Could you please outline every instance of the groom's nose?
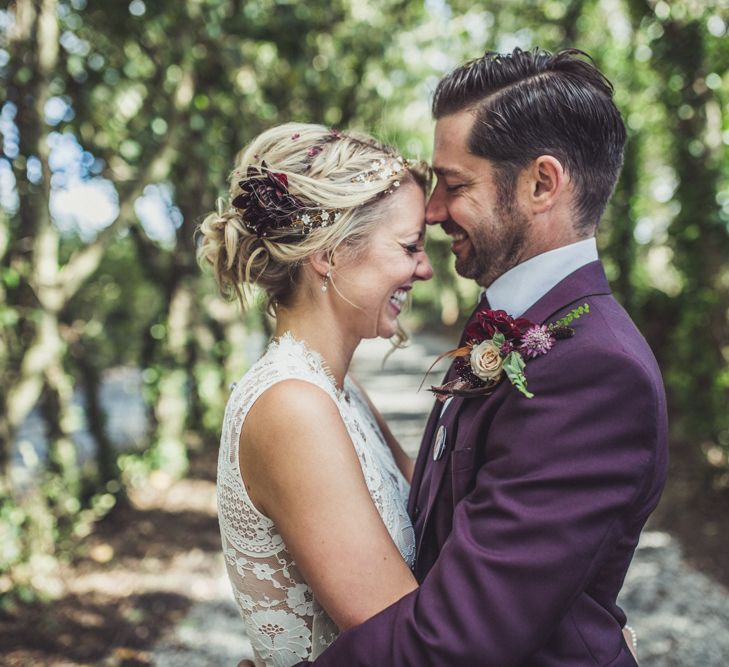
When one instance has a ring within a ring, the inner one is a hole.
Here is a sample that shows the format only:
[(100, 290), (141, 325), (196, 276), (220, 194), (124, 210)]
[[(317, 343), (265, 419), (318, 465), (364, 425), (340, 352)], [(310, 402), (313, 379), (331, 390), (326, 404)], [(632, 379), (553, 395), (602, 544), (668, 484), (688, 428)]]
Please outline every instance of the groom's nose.
[(441, 223), (448, 219), (448, 214), (445, 202), (445, 189), (442, 183), (438, 182), (431, 195), (426, 205), (425, 218), (426, 224), (432, 225)]

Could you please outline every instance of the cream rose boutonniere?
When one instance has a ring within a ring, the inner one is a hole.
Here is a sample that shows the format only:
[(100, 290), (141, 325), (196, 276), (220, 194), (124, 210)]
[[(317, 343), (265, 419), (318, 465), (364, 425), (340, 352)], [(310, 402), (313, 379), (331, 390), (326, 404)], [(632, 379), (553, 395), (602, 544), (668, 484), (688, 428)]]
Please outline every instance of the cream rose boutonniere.
[(470, 364), (472, 372), (480, 379), (485, 382), (490, 382), (497, 381), (503, 371), (503, 362), (499, 348), (493, 340), (486, 340), (473, 346), (470, 353)]
[(524, 318), (513, 318), (502, 310), (484, 310), (476, 313), (465, 332), (466, 345), (440, 355), (433, 365), (446, 356), (455, 357), (455, 367), (457, 378), (443, 385), (430, 388), (441, 401), (451, 396), (469, 396), (486, 395), (492, 392), (505, 376), (520, 393), (528, 398), (533, 398), (533, 394), (528, 391), (525, 370), (527, 361), (546, 354), (550, 351), (557, 340), (565, 339), (574, 335), (574, 329), (567, 326), (574, 320), (589, 312), (589, 305), (585, 303), (557, 321), (546, 325), (539, 324)]

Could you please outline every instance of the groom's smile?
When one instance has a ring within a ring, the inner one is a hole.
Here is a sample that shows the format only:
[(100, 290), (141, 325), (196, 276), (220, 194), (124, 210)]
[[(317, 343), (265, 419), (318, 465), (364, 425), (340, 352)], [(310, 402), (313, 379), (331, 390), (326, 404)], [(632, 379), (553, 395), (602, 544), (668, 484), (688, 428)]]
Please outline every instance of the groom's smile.
[(442, 228), (451, 239), (451, 249), (457, 256), (459, 253), (459, 249), (462, 250), (465, 244), (464, 242), (468, 241), (468, 234), (459, 226), (451, 220), (448, 220), (441, 223)]

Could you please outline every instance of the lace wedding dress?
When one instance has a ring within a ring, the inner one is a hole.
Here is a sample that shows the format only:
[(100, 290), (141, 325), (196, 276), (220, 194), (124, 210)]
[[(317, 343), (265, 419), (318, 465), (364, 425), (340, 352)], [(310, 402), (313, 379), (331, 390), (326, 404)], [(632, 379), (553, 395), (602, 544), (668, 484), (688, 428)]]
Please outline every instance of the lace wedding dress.
[(387, 529), (408, 565), (412, 566), (415, 555), (414, 531), (406, 511), (408, 484), (400, 472), (366, 403), (354, 384), (346, 377), (343, 391), (338, 390), (321, 357), (288, 333), (269, 344), (265, 353), (234, 387), (226, 408), (219, 455), (217, 489), (218, 513), (227, 572), (255, 654), (257, 667), (287, 667), (300, 661), (317, 657), (337, 636), (339, 630), (314, 597), (272, 521), (255, 508), (247, 494), (238, 463), (239, 438), (246, 415), (254, 403), (267, 388), (284, 379), (303, 380), (315, 384), (327, 393), (336, 404), (357, 453), (368, 489)]

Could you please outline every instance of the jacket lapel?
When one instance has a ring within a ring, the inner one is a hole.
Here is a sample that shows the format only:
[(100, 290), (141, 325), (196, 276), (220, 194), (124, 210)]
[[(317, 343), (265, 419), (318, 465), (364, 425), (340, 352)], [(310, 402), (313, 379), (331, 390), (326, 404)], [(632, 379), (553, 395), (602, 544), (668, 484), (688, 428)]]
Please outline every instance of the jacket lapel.
[[(424, 472), (432, 452), (433, 441), (440, 418), (443, 413), (443, 403), (435, 399), (421, 442), (413, 474), (408, 502), (408, 512), (411, 517), (415, 517), (415, 509), (419, 495)], [(472, 320), (477, 312), (483, 307), (489, 307), (484, 293), (464, 327), (458, 346), (462, 346), (465, 333), (465, 329)], [(453, 369), (452, 363), (441, 384), (449, 380)], [(447, 413), (455, 407), (451, 403), (448, 407)], [(433, 497), (431, 492), (429, 498)]]
[[(437, 460), (433, 460), (434, 443), (435, 437), (431, 438), (427, 448), (431, 460), (432, 470), (427, 507), (429, 512), (433, 505), (444, 476), (451, 453), (455, 446), (455, 437), (457, 433), (456, 422), (460, 411), (466, 399), (462, 397), (454, 397), (437, 423), (439, 430), (442, 426), (445, 430), (445, 446)], [(426, 524), (428, 519), (426, 514)]]
[[(456, 443), (457, 430), (456, 426), (459, 413), (466, 399), (459, 397), (454, 397), (442, 413), (440, 402), (436, 407), (438, 414), (428, 440), (424, 439), (421, 448), (420, 456), (424, 459), (423, 470), (427, 465), (430, 469), (430, 475), (427, 493), (427, 502), (423, 510), (424, 516), (416, 547), (416, 554), (420, 552), (423, 541), (439, 489), (444, 479), (449, 460)], [(433, 456), (435, 441), (435, 435), (441, 427), (445, 429), (445, 446), (435, 461)]]
[(408, 502), (408, 512), (411, 517), (415, 517), (415, 511), (419, 490), (423, 475), (428, 459), (430, 449), (429, 445), (432, 441), (440, 415), (442, 407), (442, 403), (436, 401), (432, 409), (425, 428), (415, 465)]

